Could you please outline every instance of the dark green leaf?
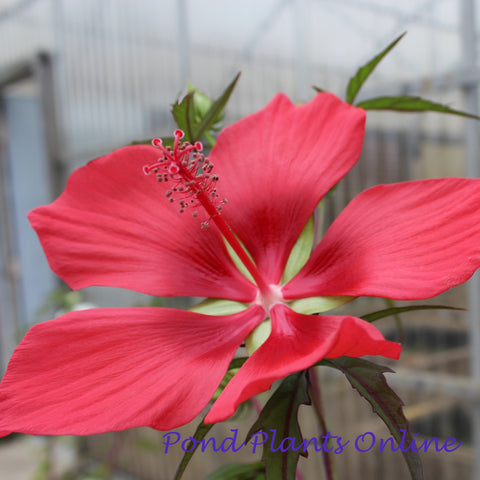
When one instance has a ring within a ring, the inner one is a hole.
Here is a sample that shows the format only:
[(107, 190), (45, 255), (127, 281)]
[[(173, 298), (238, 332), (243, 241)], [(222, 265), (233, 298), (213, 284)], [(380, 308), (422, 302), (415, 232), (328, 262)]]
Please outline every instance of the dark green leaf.
[(222, 114), (225, 107), (234, 89), (239, 78), (241, 73), (239, 72), (217, 100), (213, 103), (194, 132), (194, 138), (190, 141), (195, 141), (200, 140), (209, 129), (211, 127), (217, 123)]
[(434, 309), (460, 310), (466, 310), (462, 308), (440, 305), (411, 305), (413, 306), (399, 307), (395, 307), (382, 310), (359, 317), (368, 322), (372, 322), (374, 321), (388, 316), (395, 315), (405, 312), (412, 311)]
[[(178, 467), (175, 475), (174, 480), (180, 480), (193, 455), (200, 444), (200, 441), (204, 438), (214, 425), (215, 424), (205, 424), (202, 418), (201, 422), (198, 426), (193, 436), (193, 438), (197, 441), (194, 449), (185, 453)], [(190, 442), (189, 444), (185, 450), (189, 450), (190, 446)]]
[(316, 92), (321, 93), (325, 92), (327, 91), (316, 86), (312, 86), (312, 87)]
[(409, 96), (394, 96), (390, 97), (378, 97), (363, 101), (355, 106), (368, 110), (389, 110), (405, 112), (419, 112), (432, 111), (442, 113), (457, 115), (478, 120), (480, 120), (480, 117), (457, 110), (451, 108), (445, 105), (437, 103), (417, 97)]
[(352, 104), (358, 92), (363, 84), (378, 64), (389, 52), (402, 38), (406, 33), (406, 32), (401, 35), (389, 45), (381, 52), (371, 60), (359, 69), (356, 73), (350, 80), (348, 84), (347, 89), (346, 101), (351, 104)]
[(195, 128), (194, 96), (195, 92), (192, 91), (185, 95), (180, 102), (178, 101), (172, 105), (172, 114), (178, 126), (185, 134), (184, 141), (193, 142), (197, 139), (194, 138)]
[[(306, 377), (306, 372), (300, 372), (291, 375), (284, 379), (279, 387), (266, 404), (257, 420), (248, 433), (246, 443), (256, 432), (265, 432), (269, 437), (263, 448), (262, 459), (265, 465), (266, 480), (295, 480), (296, 468), (300, 453), (306, 457), (307, 453), (300, 450), (295, 451), (291, 448), (287, 448), (293, 441), (298, 448), (298, 442), (302, 443), (303, 439), (298, 422), (297, 416), (300, 405), (311, 403), (308, 391), (308, 383)], [(282, 446), (285, 451), (280, 451)], [(283, 444), (286, 439), (287, 443)]]
[(263, 461), (251, 464), (246, 464), (236, 463), (223, 466), (211, 474), (207, 476), (204, 480), (264, 480), (264, 466)]
[[(402, 448), (402, 452), (408, 466), (412, 480), (423, 480), (423, 471), (419, 454), (406, 448), (414, 441), (409, 428), (409, 424), (403, 413), (403, 402), (388, 385), (383, 374), (392, 370), (387, 367), (380, 366), (366, 360), (358, 358), (341, 357), (333, 360), (324, 360), (323, 363), (338, 369), (344, 373), (353, 388), (370, 403), (374, 412), (383, 420), (393, 437)], [(400, 430), (404, 430), (403, 434)]]

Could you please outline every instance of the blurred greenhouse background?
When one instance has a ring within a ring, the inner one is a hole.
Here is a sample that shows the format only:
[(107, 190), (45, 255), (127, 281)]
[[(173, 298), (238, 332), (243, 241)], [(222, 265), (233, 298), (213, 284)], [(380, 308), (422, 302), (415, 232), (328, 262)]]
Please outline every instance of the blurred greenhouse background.
[[(242, 75), (227, 108), (226, 125), (260, 108), (281, 90), (297, 101), (307, 101), (314, 96), (313, 84), (344, 97), (345, 85), (356, 70), (405, 30), (409, 33), (379, 66), (362, 91), (361, 98), (384, 95), (415, 94), (477, 115), (480, 74), (477, 51), (480, 39), (480, 0), (122, 0), (0, 0), (0, 370), (3, 374), (13, 349), (30, 324), (52, 317), (46, 303), (66, 306), (51, 296), (61, 285), (50, 271), (36, 237), (25, 218), (28, 210), (50, 202), (62, 191), (70, 171), (89, 160), (136, 140), (169, 135), (174, 127), (170, 107), (189, 82), (209, 96), (217, 97), (240, 70)], [(400, 361), (389, 365), (398, 372), (387, 379), (406, 404), (405, 411), (418, 438), (455, 438), (464, 444), (453, 453), (429, 451), (422, 455), (426, 478), (480, 480), (480, 283), (475, 276), (467, 285), (448, 292), (431, 303), (469, 308), (468, 312), (433, 311), (403, 315), (404, 353)], [(406, 114), (369, 112), (364, 149), (358, 164), (327, 201), (326, 216), (330, 222), (354, 195), (375, 184), (447, 176), (480, 177), (479, 122), (438, 114)], [(171, 480), (182, 452), (159, 454), (163, 433), (141, 429), (117, 434), (101, 435), (75, 442), (70, 439), (52, 440), (40, 445), (46, 457), (25, 454), (7, 479), (23, 480), (22, 468), (31, 460), (38, 478), (108, 478), (110, 472), (123, 479)], [(368, 431), (385, 438), (390, 434), (342, 377), (321, 374), (330, 431), (349, 439)], [(336, 456), (340, 480), (409, 478), (401, 453), (359, 453), (353, 449)], [(145, 296), (132, 292), (90, 287), (83, 292), (83, 299), (101, 306), (129, 305), (149, 302)], [(255, 461), (252, 455), (197, 454), (184, 478), (199, 479), (229, 461)], [(306, 479), (323, 479), (322, 456), (313, 454), (299, 463)], [(235, 420), (216, 427), (215, 434), (227, 436), (234, 427), (245, 433), (255, 417), (247, 412)], [(348, 305), (348, 313), (361, 315), (385, 306), (380, 300), (362, 299)], [(379, 327), (391, 338), (399, 338), (393, 319), (384, 319)], [(18, 437), (0, 442), (0, 473), (11, 457), (2, 455)], [(301, 411), (307, 438), (316, 434), (306, 411)], [(196, 425), (181, 430), (192, 432)]]

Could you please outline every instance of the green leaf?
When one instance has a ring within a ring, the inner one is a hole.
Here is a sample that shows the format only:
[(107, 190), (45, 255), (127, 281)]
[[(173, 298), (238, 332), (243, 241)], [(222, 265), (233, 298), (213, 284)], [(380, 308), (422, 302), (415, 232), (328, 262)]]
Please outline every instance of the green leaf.
[(306, 224), (291, 251), (284, 271), (282, 277), (282, 283), (285, 284), (297, 274), (306, 263), (311, 253), (314, 239), (314, 214), (308, 220)]
[[(232, 360), (224, 376), (212, 398), (212, 401), (216, 401), (227, 385), (234, 376), (249, 357), (240, 357)], [(239, 413), (240, 409), (239, 408), (235, 414)], [(242, 403), (241, 406), (246, 404)]]
[(474, 119), (480, 120), (480, 117), (457, 110), (452, 109), (448, 106), (413, 96), (386, 96), (384, 97), (379, 97), (366, 100), (359, 103), (355, 106), (365, 109), (363, 110), (388, 110), (406, 112), (421, 112), (430, 111), (456, 115)]
[(440, 305), (413, 305), (411, 306), (390, 308), (371, 313), (361, 317), (359, 317), (368, 322), (372, 322), (385, 317), (392, 315), (396, 315), (404, 312), (421, 310), (436, 309), (459, 310), (466, 310), (462, 308)]
[[(369, 402), (373, 410), (383, 421), (398, 444), (404, 447), (406, 451), (402, 451), (410, 472), (412, 480), (422, 480), (424, 475), (419, 454), (406, 448), (414, 441), (409, 428), (409, 424), (403, 413), (403, 402), (388, 385), (383, 374), (392, 370), (387, 367), (380, 366), (366, 360), (357, 358), (342, 357), (334, 360), (323, 360), (324, 364), (334, 367), (343, 372), (354, 389)], [(405, 431), (402, 435), (401, 429)]]
[(371, 60), (359, 69), (356, 73), (350, 80), (347, 87), (346, 101), (352, 105), (358, 92), (366, 80), (370, 75), (376, 67), (381, 60), (387, 55), (403, 37), (407, 33), (405, 32), (396, 39), (390, 44), (381, 52)]
[(312, 86), (313, 89), (318, 93), (322, 93), (327, 92), (327, 90), (320, 88), (316, 86)]
[[(270, 436), (263, 448), (262, 459), (265, 465), (266, 480), (295, 480), (296, 468), (300, 454), (306, 456), (306, 452), (295, 451), (291, 448), (287, 448), (287, 444), (283, 445), (283, 441), (294, 442), (298, 448), (297, 442), (301, 443), (303, 439), (298, 422), (297, 416), (300, 405), (311, 403), (308, 391), (308, 384), (305, 371), (293, 374), (285, 378), (264, 407), (259, 417), (248, 433), (246, 441), (247, 443), (256, 432), (265, 432)], [(279, 446), (283, 446), (286, 451), (282, 452)], [(273, 441), (274, 432), (276, 441)]]
[(218, 316), (225, 315), (229, 315), (243, 311), (247, 309), (249, 305), (235, 301), (223, 299), (208, 298), (203, 301), (189, 309), (190, 311), (203, 314)]
[(251, 464), (246, 464), (236, 463), (223, 466), (211, 474), (207, 476), (204, 480), (264, 480), (264, 466), (263, 461)]
[(232, 81), (227, 87), (222, 94), (210, 107), (200, 123), (194, 133), (194, 137), (192, 141), (200, 140), (209, 129), (218, 122), (229, 99), (234, 89), (239, 78), (241, 73), (239, 72)]
[(172, 105), (172, 114), (178, 126), (185, 134), (184, 140), (192, 143), (196, 141), (195, 135), (195, 117), (194, 98), (195, 92), (193, 91), (187, 93), (180, 102), (178, 101)]
[[(198, 426), (193, 436), (196, 441), (195, 448), (190, 451), (186, 451), (178, 467), (173, 480), (180, 480), (193, 455), (200, 444), (200, 442), (208, 433), (215, 424), (205, 424), (202, 418), (201, 422)], [(190, 442), (185, 450), (190, 450)]]
[(320, 296), (316, 297), (310, 297), (294, 300), (289, 303), (290, 308), (296, 312), (308, 315), (312, 314), (321, 313), (332, 309), (342, 305), (351, 301), (357, 297), (347, 296)]

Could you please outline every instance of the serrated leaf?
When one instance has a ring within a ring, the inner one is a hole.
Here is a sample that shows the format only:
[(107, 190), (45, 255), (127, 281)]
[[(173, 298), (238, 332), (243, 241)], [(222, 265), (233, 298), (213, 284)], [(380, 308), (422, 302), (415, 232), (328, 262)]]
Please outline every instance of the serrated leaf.
[(314, 239), (314, 216), (312, 215), (308, 220), (292, 249), (288, 258), (282, 277), (282, 283), (285, 284), (297, 274), (306, 263), (311, 253)]
[(453, 109), (448, 106), (413, 96), (386, 96), (384, 97), (378, 97), (363, 101), (356, 105), (356, 106), (365, 110), (388, 110), (404, 112), (424, 112), (429, 111), (450, 114), (480, 120), (480, 117), (468, 113)]
[(260, 480), (264, 478), (264, 466), (263, 462), (257, 462), (252, 464), (246, 464), (236, 463), (223, 466), (211, 474), (204, 478), (204, 480)]
[[(373, 410), (383, 421), (398, 444), (405, 447), (401, 449), (409, 469), (412, 480), (423, 480), (423, 470), (419, 453), (406, 448), (414, 441), (409, 428), (409, 424), (403, 413), (403, 402), (388, 385), (383, 374), (387, 372), (394, 372), (390, 368), (377, 365), (364, 359), (356, 358), (342, 357), (334, 360), (324, 360), (323, 364), (331, 366), (343, 372), (354, 389), (369, 402)], [(404, 434), (399, 430), (404, 430)]]
[(178, 101), (172, 105), (172, 114), (178, 126), (185, 134), (184, 140), (192, 143), (197, 140), (194, 138), (195, 128), (195, 120), (194, 97), (195, 92), (193, 91), (187, 93), (180, 102)]
[(350, 80), (347, 87), (346, 101), (352, 105), (355, 98), (363, 84), (373, 71), (381, 60), (388, 54), (403, 37), (407, 33), (405, 32), (386, 47), (386, 48), (367, 63), (358, 69), (356, 73)]
[[(291, 439), (295, 442), (302, 443), (303, 439), (298, 422), (297, 416), (300, 405), (311, 403), (308, 391), (308, 384), (305, 371), (293, 374), (285, 378), (265, 406), (257, 420), (248, 432), (246, 442), (248, 442), (255, 433), (266, 432), (270, 437), (264, 445), (262, 455), (262, 460), (265, 465), (265, 474), (266, 480), (295, 480), (296, 468), (300, 454), (306, 456), (306, 452), (284, 447), (284, 453), (281, 449), (284, 439)], [(274, 432), (276, 441), (273, 439)]]
[(232, 81), (227, 87), (219, 98), (215, 101), (213, 103), (194, 132), (194, 136), (193, 141), (199, 140), (208, 132), (209, 128), (216, 124), (219, 120), (228, 101), (234, 89), (239, 78), (241, 73), (239, 72)]
[[(198, 426), (193, 436), (196, 441), (195, 446), (191, 451), (186, 451), (178, 467), (173, 480), (180, 480), (182, 477), (184, 472), (195, 452), (200, 444), (200, 441), (205, 437), (215, 424), (205, 424), (203, 418), (201, 422)], [(189, 450), (189, 444), (185, 450)]]
[(397, 307), (385, 309), (359, 317), (368, 322), (372, 322), (385, 317), (399, 314), (404, 312), (421, 310), (436, 309), (459, 310), (466, 310), (462, 308), (440, 305), (411, 305), (413, 306)]

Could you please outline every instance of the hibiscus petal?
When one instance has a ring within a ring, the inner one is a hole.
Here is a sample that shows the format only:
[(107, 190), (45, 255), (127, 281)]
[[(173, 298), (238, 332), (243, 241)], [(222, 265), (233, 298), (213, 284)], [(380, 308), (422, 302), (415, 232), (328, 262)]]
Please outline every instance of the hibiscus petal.
[(15, 351), (0, 387), (0, 432), (14, 431), (32, 434), (72, 434), (81, 435), (120, 430), (140, 426), (150, 426), (157, 429), (168, 430), (189, 422), (205, 407), (221, 381), (235, 352), (245, 337), (264, 317), (264, 310), (257, 305), (235, 315), (211, 317), (191, 312), (171, 309), (151, 308), (99, 309), (73, 312), (57, 319), (34, 326)]
[(37, 208), (29, 213), (30, 222), (37, 232), (52, 269), (74, 289), (95, 285), (126, 288), (157, 296), (200, 296), (217, 297), (249, 302), (255, 298), (256, 288), (240, 274), (231, 261), (218, 230), (213, 223), (206, 229), (200, 228), (206, 214), (200, 209), (196, 218), (187, 212), (180, 214), (177, 205), (169, 203), (165, 195), (168, 184), (156, 182), (154, 175), (147, 178), (143, 172), (143, 166), (154, 163), (159, 155), (158, 150), (147, 146), (135, 146), (120, 149), (77, 170), (72, 174), (62, 195), (50, 205)]
[(223, 210), (224, 217), (250, 253), (268, 283), (278, 284), (280, 280), (291, 249), (320, 200), (352, 167), (360, 155), (364, 132), (365, 112), (343, 102), (333, 95), (324, 93), (317, 95), (309, 104), (294, 106), (285, 95), (279, 94), (262, 110), (226, 128), (220, 135), (209, 157), (215, 166), (214, 171), (220, 178), (217, 185), (220, 198), (225, 197), (228, 201)]
[(365, 355), (381, 355), (395, 359), (399, 357), (402, 348), (399, 344), (385, 340), (376, 327), (369, 323), (354, 317), (302, 315), (283, 305), (276, 305), (271, 309), (272, 319), (272, 333), (263, 345), (253, 353), (229, 383), (217, 400), (205, 419), (206, 423), (213, 423), (225, 420), (233, 414), (240, 403), (255, 395), (268, 389), (274, 381), (290, 374), (310, 367), (322, 358), (335, 358), (341, 356), (359, 357)]
[(423, 299), (432, 297), (468, 280), (480, 265), (480, 179), (446, 178), (377, 186), (358, 195), (345, 209), (332, 225), (300, 273), (282, 288), (285, 299), (323, 295), (374, 296), (403, 300)]

